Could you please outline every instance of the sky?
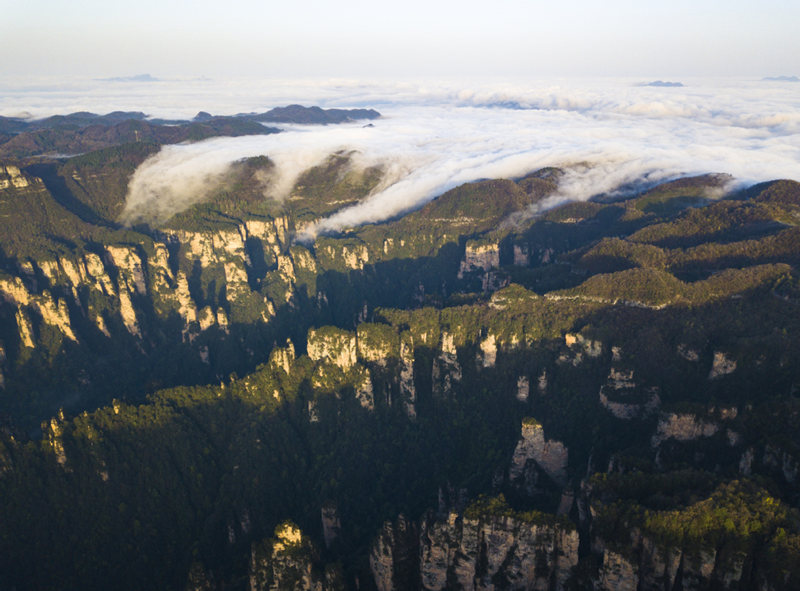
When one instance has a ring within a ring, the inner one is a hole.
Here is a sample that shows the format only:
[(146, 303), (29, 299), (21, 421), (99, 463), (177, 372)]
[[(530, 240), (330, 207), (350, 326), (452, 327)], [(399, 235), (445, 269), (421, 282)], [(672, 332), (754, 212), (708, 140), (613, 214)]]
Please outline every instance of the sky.
[(800, 3), (795, 0), (609, 0), (564, 0), (498, 0), (491, 2), (468, 0), (341, 1), (311, 0), (296, 2), (265, 0), (138, 0), (134, 2), (99, 0), (0, 0), (3, 28), (0, 47), (4, 76), (127, 76), (145, 73), (158, 77), (227, 76), (310, 77), (529, 76), (643, 76), (647, 77), (800, 75)]
[[(265, 154), (277, 164), (276, 176), (264, 183), (265, 198), (285, 199), (298, 175), (340, 149), (355, 153), (353, 166), (382, 165), (387, 173), (381, 186), (362, 203), (308, 229), (309, 235), (382, 219), (419, 206), (457, 184), (484, 178), (515, 178), (543, 166), (560, 166), (569, 171), (553, 201), (588, 198), (630, 184), (704, 173), (727, 173), (738, 185), (784, 177), (800, 181), (800, 82), (762, 80), (774, 76), (800, 76), (800, 3), (795, 0), (606, 0), (553, 0), (363, 1), (138, 0), (134, 3), (93, 0), (0, 0), (0, 115), (35, 118), (84, 110), (102, 113), (118, 110), (142, 111), (153, 117), (190, 118), (200, 110), (220, 115), (260, 111), (287, 104), (376, 108), (383, 116), (367, 129), (360, 123), (337, 126), (284, 126), (278, 135), (219, 139), (164, 148), (141, 165), (130, 181), (124, 221), (146, 220), (157, 223), (207, 197), (235, 160)], [(681, 87), (650, 87), (642, 83), (657, 80), (681, 82)], [(156, 81), (108, 80), (148, 74)]]

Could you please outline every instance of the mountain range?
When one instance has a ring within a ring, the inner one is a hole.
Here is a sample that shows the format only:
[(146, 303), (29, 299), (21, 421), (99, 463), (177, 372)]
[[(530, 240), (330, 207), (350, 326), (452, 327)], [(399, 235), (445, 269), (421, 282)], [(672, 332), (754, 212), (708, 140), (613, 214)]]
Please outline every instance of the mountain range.
[(540, 206), (557, 193), (565, 170), (545, 167), (515, 179), (489, 179), (457, 186), (411, 213), (300, 243), (302, 229), (372, 194), (384, 176), (380, 165), (358, 170), (343, 151), (304, 172), (284, 201), (264, 198), (262, 180), (274, 170), (268, 155), (238, 161), (209, 199), (159, 224), (121, 224), (130, 175), (165, 144), (243, 133), (272, 133), (261, 122), (318, 124), (379, 117), (375, 110), (331, 111), (291, 106), (262, 114), (216, 117), (201, 113), (191, 122), (152, 122), (140, 113), (79, 114), (33, 122), (5, 118), (0, 125), (0, 255), (0, 498), (0, 589), (172, 589), (796, 589), (800, 584), (800, 366), (800, 315), (800, 183), (784, 179), (733, 189), (730, 176), (717, 173), (675, 179), (545, 210)]

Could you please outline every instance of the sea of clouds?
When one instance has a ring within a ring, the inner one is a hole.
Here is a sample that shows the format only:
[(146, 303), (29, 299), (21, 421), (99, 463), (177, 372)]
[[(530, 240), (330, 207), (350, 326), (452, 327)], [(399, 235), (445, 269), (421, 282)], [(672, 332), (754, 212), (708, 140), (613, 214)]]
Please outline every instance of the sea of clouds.
[(276, 163), (276, 174), (265, 188), (265, 198), (284, 199), (301, 173), (338, 151), (353, 152), (353, 167), (382, 165), (386, 173), (380, 186), (361, 203), (338, 212), (307, 231), (308, 236), (381, 220), (418, 207), (458, 184), (484, 178), (514, 178), (545, 166), (561, 166), (568, 171), (557, 193), (544, 207), (565, 201), (586, 199), (630, 184), (711, 172), (729, 173), (739, 185), (779, 178), (800, 179), (800, 84), (751, 80), (682, 80), (684, 87), (660, 88), (637, 85), (643, 80), (599, 80), (574, 81), (479, 81), (366, 83), (352, 80), (304, 81), (251, 81), (176, 80), (141, 83), (91, 81), (73, 82), (69, 88), (53, 84), (0, 81), (0, 115), (42, 116), (81, 110), (103, 113), (115, 110), (138, 110), (155, 117), (190, 118), (200, 110), (222, 115), (261, 111), (292, 103), (330, 107), (376, 107), (383, 115), (380, 120), (331, 126), (280, 125), (284, 132), (275, 135), (219, 138), (197, 143), (168, 146), (142, 164), (131, 179), (123, 221), (161, 222), (209, 196), (237, 159), (264, 154)]

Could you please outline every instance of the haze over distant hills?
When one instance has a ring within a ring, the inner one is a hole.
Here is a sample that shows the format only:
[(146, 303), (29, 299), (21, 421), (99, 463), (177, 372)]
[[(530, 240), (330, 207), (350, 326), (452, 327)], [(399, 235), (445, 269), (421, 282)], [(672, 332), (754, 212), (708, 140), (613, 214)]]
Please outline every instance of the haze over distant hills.
[(800, 77), (794, 76), (789, 76), (784, 75), (780, 76), (766, 77), (762, 79), (765, 81), (789, 82), (800, 82)]
[(113, 77), (98, 79), (106, 82), (156, 82), (160, 80), (146, 73), (145, 74), (133, 75), (131, 76)]
[(642, 83), (641, 82), (640, 86), (650, 87), (671, 88), (677, 88), (685, 86), (682, 82), (667, 81), (658, 80), (650, 82)]

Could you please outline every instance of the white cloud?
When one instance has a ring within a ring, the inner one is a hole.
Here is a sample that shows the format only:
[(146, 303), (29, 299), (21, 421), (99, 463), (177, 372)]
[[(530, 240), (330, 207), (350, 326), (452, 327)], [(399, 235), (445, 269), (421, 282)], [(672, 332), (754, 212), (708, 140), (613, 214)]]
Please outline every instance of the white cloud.
[(366, 83), (358, 80), (296, 81), (169, 81), (143, 85), (85, 82), (63, 92), (54, 87), (6, 86), (0, 97), (0, 112), (29, 111), (37, 115), (86, 107), (99, 112), (121, 109), (148, 110), (152, 115), (192, 117), (199, 109), (221, 114), (261, 110), (294, 102), (344, 107), (373, 106), (385, 115), (370, 129), (358, 124), (322, 127), (285, 126), (283, 134), (216, 139), (194, 144), (167, 147), (139, 167), (131, 182), (125, 219), (162, 219), (205, 198), (233, 161), (263, 153), (276, 162), (278, 173), (269, 190), (278, 197), (288, 192), (298, 174), (337, 150), (355, 150), (357, 165), (383, 164), (390, 171), (381, 187), (361, 204), (337, 213), (315, 228), (324, 231), (378, 220), (418, 206), (455, 185), (482, 178), (519, 176), (542, 166), (589, 163), (593, 166), (573, 168), (563, 182), (559, 198), (585, 199), (646, 175), (653, 179), (709, 172), (729, 172), (743, 183), (779, 178), (800, 178), (800, 100), (795, 85), (749, 81), (683, 79), (684, 88), (637, 87), (641, 79), (599, 80), (579, 82), (479, 82), (471, 81)]

